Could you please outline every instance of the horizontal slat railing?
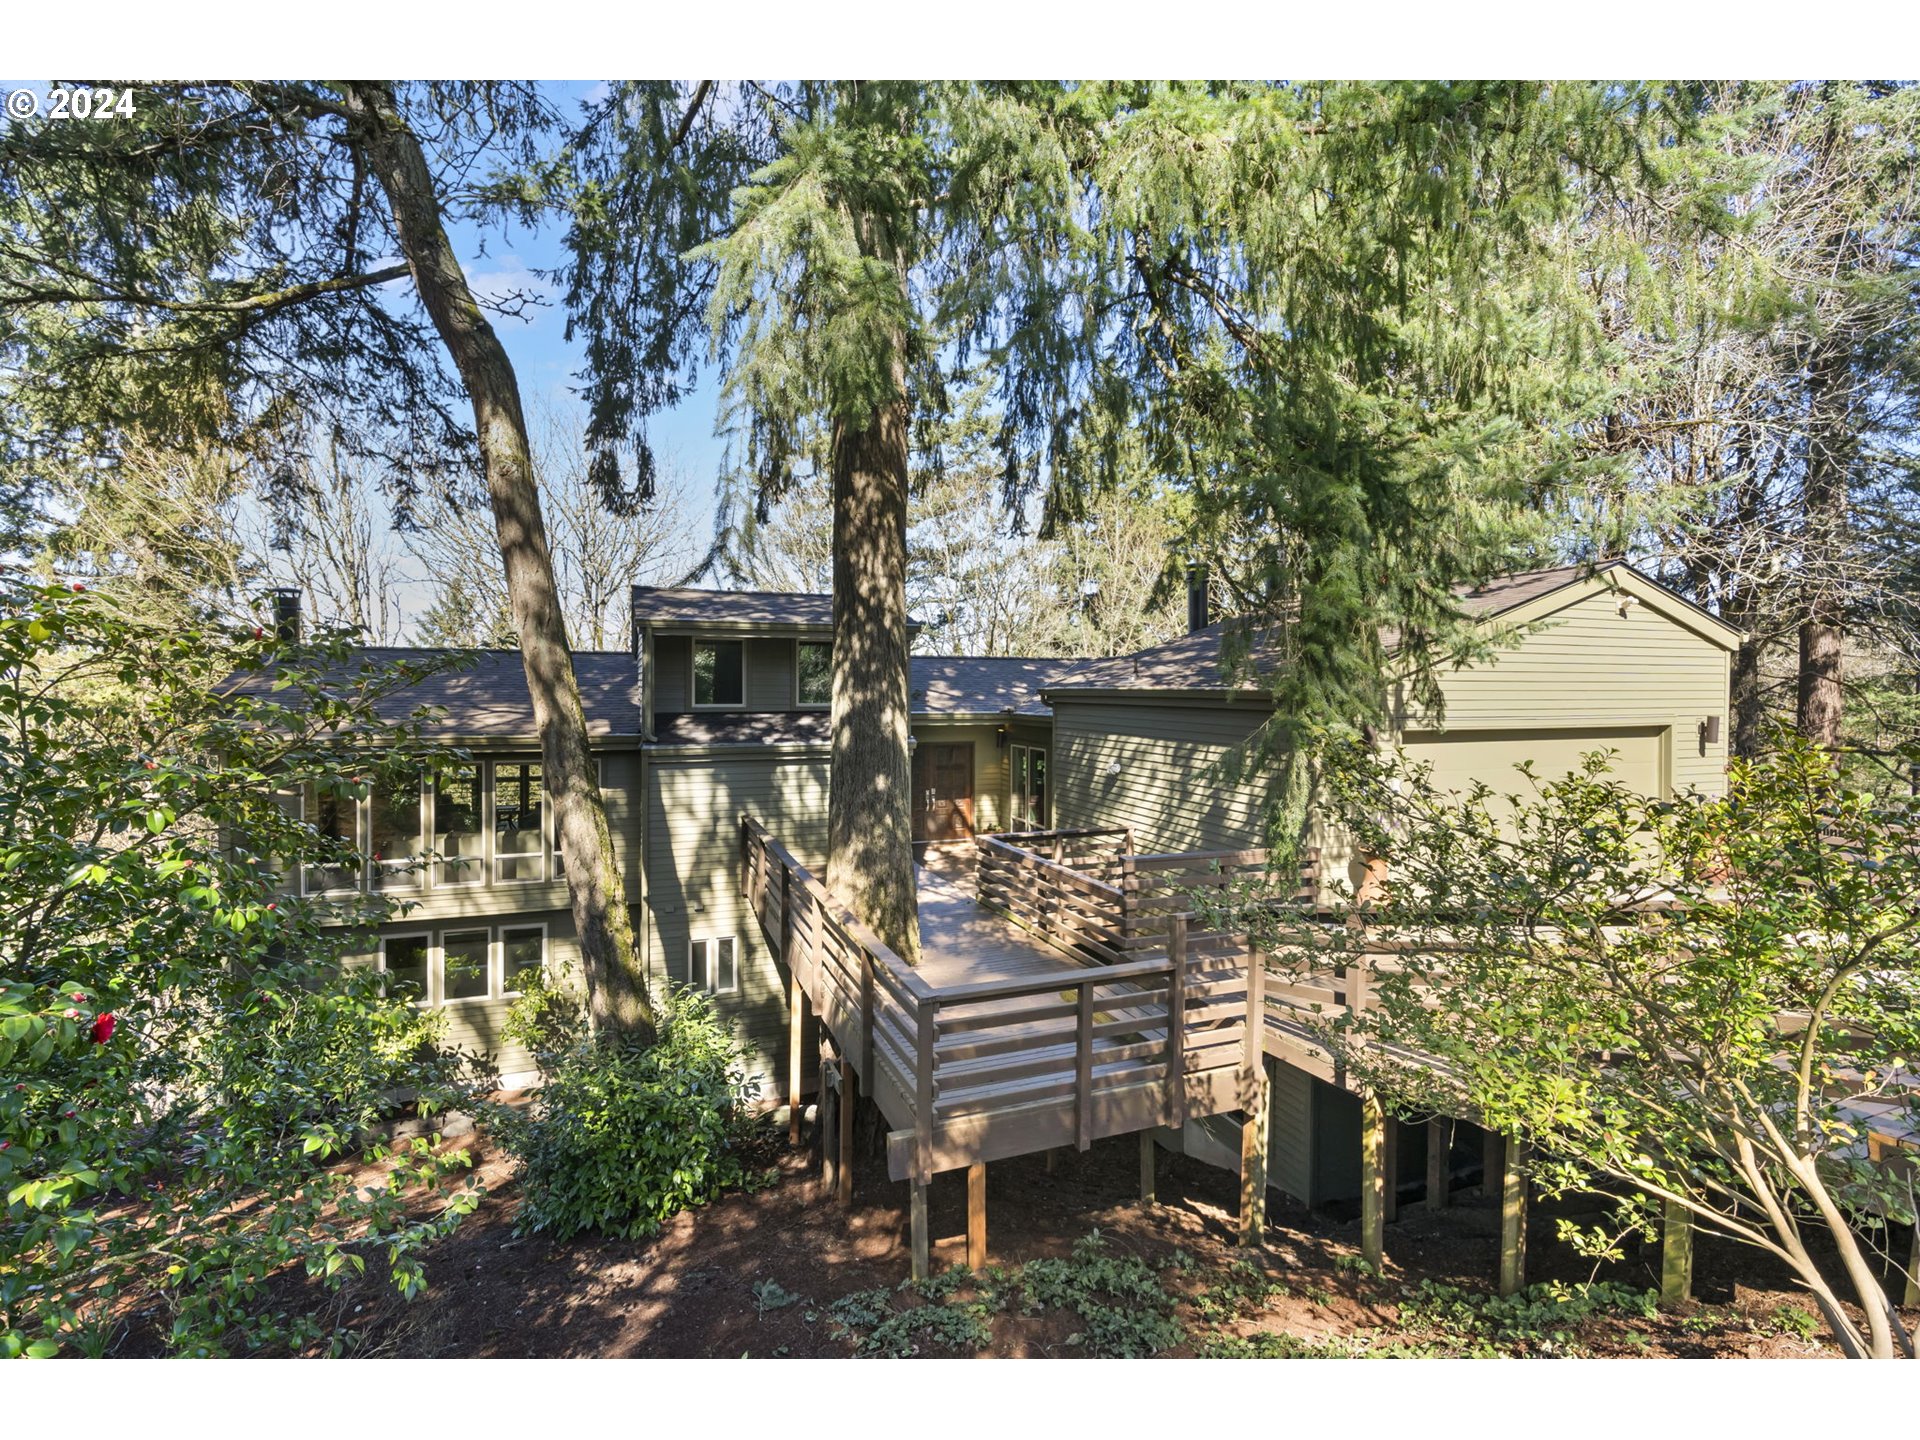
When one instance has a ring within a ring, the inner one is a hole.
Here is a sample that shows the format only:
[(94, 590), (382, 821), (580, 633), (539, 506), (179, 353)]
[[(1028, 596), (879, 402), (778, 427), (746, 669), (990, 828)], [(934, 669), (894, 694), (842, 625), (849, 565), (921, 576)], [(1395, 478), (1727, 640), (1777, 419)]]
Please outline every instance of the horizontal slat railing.
[[(1167, 915), (1154, 954), (1131, 955), (1120, 946), (1121, 888), (1010, 844), (983, 844), (982, 894), (994, 885), (999, 907), (1077, 937), (1076, 947), (1105, 963), (1055, 974), (932, 987), (867, 929), (755, 819), (742, 817), (741, 884), (769, 943), (785, 942), (800, 986), (889, 1119), (889, 1155), (897, 1178), (926, 1178), (933, 1170), (1072, 1142), (1083, 1149), (1095, 1139), (1237, 1107), (1257, 1062), (1261, 1037), (1248, 1021), (1259, 1013), (1262, 976), (1246, 949), (1203, 934), (1188, 946), (1189, 916)], [(1119, 866), (1130, 838), (1123, 830), (1050, 835), (1062, 848), (1100, 846)]]

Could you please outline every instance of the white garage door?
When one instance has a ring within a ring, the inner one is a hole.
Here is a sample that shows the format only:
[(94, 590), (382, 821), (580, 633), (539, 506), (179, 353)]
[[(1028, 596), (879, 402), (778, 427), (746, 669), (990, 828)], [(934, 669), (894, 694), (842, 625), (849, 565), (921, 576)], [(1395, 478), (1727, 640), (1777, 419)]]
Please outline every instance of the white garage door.
[(1410, 760), (1432, 763), (1432, 782), (1441, 790), (1465, 791), (1476, 781), (1483, 781), (1500, 794), (1530, 794), (1528, 783), (1513, 767), (1520, 761), (1531, 761), (1540, 780), (1556, 779), (1580, 767), (1583, 755), (1596, 750), (1615, 751), (1610, 761), (1612, 777), (1638, 793), (1654, 796), (1665, 795), (1664, 727), (1550, 731), (1465, 731), (1406, 735), (1404, 743)]

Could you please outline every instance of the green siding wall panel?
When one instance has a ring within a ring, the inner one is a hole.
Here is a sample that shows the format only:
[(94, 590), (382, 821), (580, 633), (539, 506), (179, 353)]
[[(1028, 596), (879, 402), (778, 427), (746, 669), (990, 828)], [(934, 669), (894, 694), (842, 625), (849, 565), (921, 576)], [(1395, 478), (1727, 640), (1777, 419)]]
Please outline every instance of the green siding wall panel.
[(753, 1073), (761, 1079), (763, 1103), (784, 1100), (788, 1005), (787, 982), (739, 890), (739, 816), (754, 814), (809, 868), (824, 870), (827, 803), (827, 765), (824, 758), (751, 756), (655, 761), (649, 765), (647, 821), (647, 950), (650, 982), (664, 983), (668, 956), (682, 957), (691, 938), (734, 935), (739, 947), (739, 992), (716, 997), (716, 1006), (751, 1052)]

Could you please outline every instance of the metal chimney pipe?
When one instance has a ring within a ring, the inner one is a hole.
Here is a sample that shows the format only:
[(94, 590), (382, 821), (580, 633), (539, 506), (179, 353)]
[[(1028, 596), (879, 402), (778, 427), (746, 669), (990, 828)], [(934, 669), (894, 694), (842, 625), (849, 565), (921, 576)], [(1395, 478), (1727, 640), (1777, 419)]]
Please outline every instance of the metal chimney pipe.
[(1201, 563), (1190, 563), (1187, 567), (1188, 631), (1194, 633), (1207, 628), (1210, 623), (1209, 592), (1209, 579), (1207, 566)]
[(284, 644), (298, 644), (302, 637), (302, 593), (298, 588), (277, 588), (272, 591), (275, 633), (278, 641)]

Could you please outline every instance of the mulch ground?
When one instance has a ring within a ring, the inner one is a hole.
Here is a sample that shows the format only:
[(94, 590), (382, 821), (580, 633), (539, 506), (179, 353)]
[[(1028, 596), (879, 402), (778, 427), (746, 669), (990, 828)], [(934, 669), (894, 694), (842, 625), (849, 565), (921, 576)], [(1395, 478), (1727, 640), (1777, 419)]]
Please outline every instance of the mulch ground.
[[(488, 1194), (475, 1216), (428, 1257), (429, 1293), (409, 1305), (369, 1288), (352, 1319), (361, 1354), (431, 1357), (696, 1357), (847, 1356), (858, 1339), (834, 1323), (827, 1307), (853, 1292), (896, 1286), (909, 1274), (907, 1185), (890, 1181), (876, 1156), (857, 1167), (854, 1204), (843, 1209), (822, 1189), (816, 1153), (785, 1149), (783, 1135), (767, 1142), (775, 1184), (678, 1215), (654, 1238), (632, 1242), (585, 1237), (566, 1243), (513, 1231), (518, 1195), (507, 1162), (479, 1140), (475, 1162)], [(989, 1170), (989, 1256), (1003, 1267), (1070, 1252), (1075, 1242), (1097, 1229), (1116, 1255), (1137, 1255), (1158, 1269), (1183, 1252), (1175, 1272), (1190, 1295), (1248, 1253), (1234, 1247), (1235, 1176), (1184, 1157), (1162, 1154), (1157, 1205), (1137, 1203), (1138, 1145), (1127, 1136), (1090, 1149), (995, 1163)], [(1418, 1339), (1400, 1324), (1400, 1301), (1427, 1279), (1487, 1294), (1496, 1267), (1497, 1215), (1487, 1200), (1464, 1196), (1442, 1213), (1407, 1204), (1389, 1230), (1387, 1270), (1377, 1277), (1357, 1268), (1358, 1222), (1289, 1204), (1274, 1191), (1263, 1267), (1285, 1287), (1229, 1324), (1232, 1333), (1283, 1332), (1306, 1341)], [(1696, 1256), (1696, 1306), (1655, 1320), (1602, 1317), (1582, 1325), (1577, 1346), (1583, 1353), (1644, 1356), (1806, 1356), (1835, 1353), (1805, 1322), (1782, 1325), (1782, 1307), (1812, 1315), (1811, 1303), (1754, 1251), (1702, 1238)], [(1077, 1317), (1056, 1311), (1025, 1316), (1016, 1305), (995, 1316), (991, 1346), (973, 1353), (1007, 1356), (1074, 1355)], [(937, 1177), (929, 1194), (936, 1272), (964, 1262), (964, 1179), (959, 1173)], [(1554, 1240), (1553, 1216), (1536, 1212), (1530, 1239), (1530, 1281), (1595, 1279), (1594, 1267)], [(1650, 1248), (1602, 1269), (1598, 1276), (1645, 1290), (1657, 1284), (1657, 1252)], [(1182, 1304), (1191, 1341), (1173, 1354), (1191, 1354), (1208, 1325)]]

